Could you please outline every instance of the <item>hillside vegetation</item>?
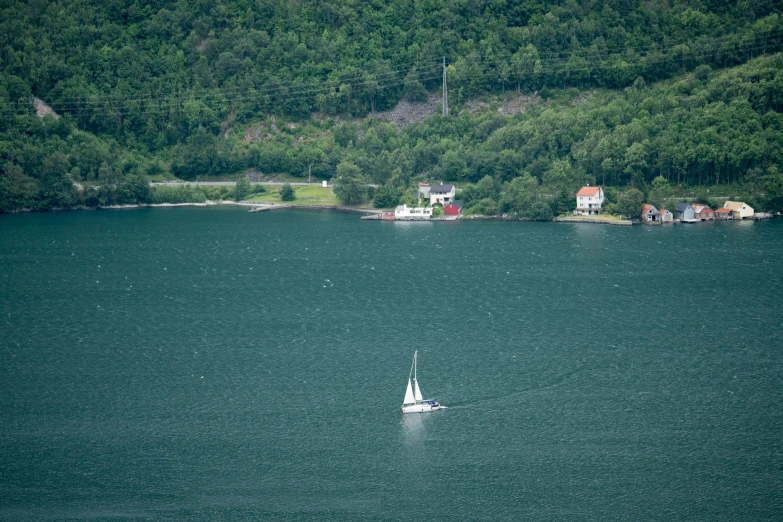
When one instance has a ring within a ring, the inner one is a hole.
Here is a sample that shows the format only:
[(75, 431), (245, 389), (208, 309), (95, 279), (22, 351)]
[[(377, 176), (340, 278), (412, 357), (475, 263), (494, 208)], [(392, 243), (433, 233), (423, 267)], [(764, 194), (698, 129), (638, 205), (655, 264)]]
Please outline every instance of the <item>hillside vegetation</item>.
[[(266, 176), (337, 178), (346, 186), (372, 182), (380, 186), (372, 193), (354, 193), (386, 207), (408, 198), (415, 180), (453, 181), (461, 185), (467, 208), (477, 213), (515, 212), (536, 218), (568, 208), (566, 202), (583, 182), (606, 184), (612, 197), (631, 185), (652, 202), (697, 187), (720, 187), (755, 198), (761, 208), (782, 209), (783, 99), (783, 19), (778, 1), (720, 1), (623, 0), (582, 2), (504, 1), (287, 2), (274, 0), (227, 2), (153, 1), (86, 3), (73, 1), (0, 1), (0, 212), (150, 201), (149, 178), (232, 176), (249, 171)], [(402, 102), (411, 107), (428, 106), (412, 123), (384, 121), (383, 114)], [(448, 65), (449, 116), (439, 115), (443, 57)], [(36, 115), (34, 97), (46, 102), (61, 117)]]

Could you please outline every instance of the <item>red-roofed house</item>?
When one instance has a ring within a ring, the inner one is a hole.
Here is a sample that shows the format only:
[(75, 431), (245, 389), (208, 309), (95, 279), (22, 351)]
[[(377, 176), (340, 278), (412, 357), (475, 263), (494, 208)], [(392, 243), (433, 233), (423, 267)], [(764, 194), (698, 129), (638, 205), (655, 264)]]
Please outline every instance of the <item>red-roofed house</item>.
[(582, 215), (598, 215), (600, 212), (602, 204), (604, 200), (604, 192), (600, 186), (593, 187), (589, 186), (585, 186), (580, 189), (576, 196), (577, 205), (576, 206), (575, 214)]

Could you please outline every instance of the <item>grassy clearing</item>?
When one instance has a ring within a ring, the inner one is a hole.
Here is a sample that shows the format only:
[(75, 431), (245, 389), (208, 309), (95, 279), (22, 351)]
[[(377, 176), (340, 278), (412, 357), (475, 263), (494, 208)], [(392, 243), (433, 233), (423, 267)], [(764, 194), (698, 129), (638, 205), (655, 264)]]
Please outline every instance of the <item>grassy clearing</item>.
[(265, 194), (258, 194), (247, 199), (252, 202), (275, 203), (292, 203), (300, 205), (313, 205), (338, 206), (339, 202), (333, 192), (332, 188), (324, 188), (318, 185), (300, 186), (293, 186), (296, 196), (296, 200), (291, 202), (284, 202), (279, 198), (282, 185), (265, 185), (269, 192)]

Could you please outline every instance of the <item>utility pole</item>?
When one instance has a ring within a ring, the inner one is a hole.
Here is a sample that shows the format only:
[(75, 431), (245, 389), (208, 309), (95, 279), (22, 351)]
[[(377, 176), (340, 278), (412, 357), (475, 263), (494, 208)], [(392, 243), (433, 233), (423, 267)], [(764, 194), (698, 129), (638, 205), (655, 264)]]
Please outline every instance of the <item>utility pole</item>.
[(448, 116), (448, 103), (447, 88), (446, 65), (446, 60), (444, 55), (443, 60), (443, 95), (442, 112), (443, 116)]

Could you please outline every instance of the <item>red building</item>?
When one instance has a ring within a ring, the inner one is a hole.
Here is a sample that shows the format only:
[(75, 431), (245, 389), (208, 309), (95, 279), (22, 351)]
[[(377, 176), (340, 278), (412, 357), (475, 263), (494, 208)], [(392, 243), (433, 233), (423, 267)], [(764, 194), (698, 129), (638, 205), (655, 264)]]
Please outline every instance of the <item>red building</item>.
[(444, 214), (448, 216), (457, 216), (461, 214), (462, 210), (462, 203), (458, 201), (453, 202), (448, 204), (444, 207)]

